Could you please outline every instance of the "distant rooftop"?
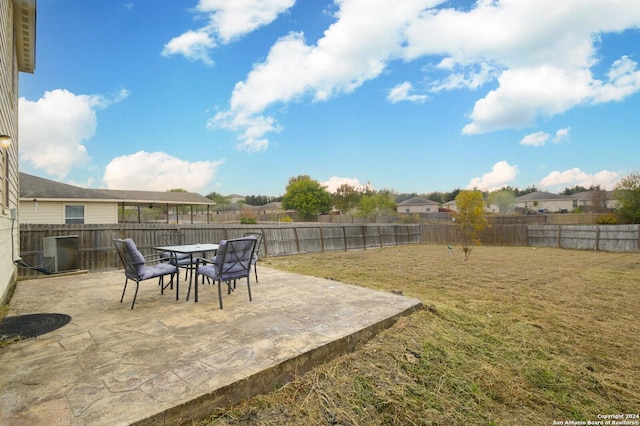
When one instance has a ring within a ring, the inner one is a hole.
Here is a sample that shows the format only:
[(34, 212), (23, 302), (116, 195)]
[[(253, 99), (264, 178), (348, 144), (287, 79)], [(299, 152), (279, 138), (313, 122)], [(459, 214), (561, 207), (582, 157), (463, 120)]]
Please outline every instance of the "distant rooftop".
[(81, 200), (111, 202), (117, 202), (129, 204), (142, 204), (157, 203), (179, 205), (215, 205), (212, 200), (199, 194), (190, 192), (117, 190), (95, 189), (88, 189), (62, 183), (20, 172), (20, 198), (28, 200), (34, 199), (43, 200)]

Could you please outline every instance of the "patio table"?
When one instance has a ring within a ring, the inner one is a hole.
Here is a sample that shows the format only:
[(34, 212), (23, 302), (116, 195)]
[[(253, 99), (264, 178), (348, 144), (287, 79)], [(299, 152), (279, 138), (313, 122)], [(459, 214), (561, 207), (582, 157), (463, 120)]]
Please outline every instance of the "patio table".
[[(211, 243), (201, 243), (199, 244), (176, 245), (172, 246), (161, 246), (153, 247), (153, 249), (160, 251), (169, 252), (173, 254), (188, 254), (190, 261), (188, 268), (190, 287), (193, 283), (193, 269), (198, 266), (193, 264), (193, 255), (198, 253), (201, 257), (205, 257), (207, 252), (217, 252), (219, 245)], [(195, 297), (194, 301), (198, 303), (198, 286), (196, 282), (195, 289)]]

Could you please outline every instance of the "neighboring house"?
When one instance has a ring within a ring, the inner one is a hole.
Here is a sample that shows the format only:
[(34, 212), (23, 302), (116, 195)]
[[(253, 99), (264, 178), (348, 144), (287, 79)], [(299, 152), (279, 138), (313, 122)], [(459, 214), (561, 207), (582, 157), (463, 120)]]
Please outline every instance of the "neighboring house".
[(35, 67), (36, 17), (36, 0), (0, 0), (0, 139), (2, 143), (0, 147), (0, 303), (7, 303), (17, 280), (17, 268), (13, 262), (19, 258), (18, 192), (19, 188), (18, 163), (19, 142), (18, 137), (18, 72), (34, 73)]
[[(198, 194), (186, 192), (166, 192), (86, 189), (26, 174), (20, 172), (20, 202), (19, 217), (20, 223), (29, 224), (110, 224), (123, 222), (124, 218), (119, 216), (125, 208), (141, 209), (151, 207), (166, 207), (167, 212), (171, 209), (177, 212), (179, 208), (193, 208), (206, 209), (209, 218), (210, 207), (214, 205), (213, 201)], [(177, 214), (171, 222), (180, 222)]]
[(265, 205), (255, 206), (251, 207), (258, 213), (256, 214), (260, 215), (279, 214), (284, 213), (281, 202), (271, 202)]
[[(456, 202), (455, 200), (450, 200), (450, 201), (443, 203), (442, 207), (445, 209), (455, 212), (458, 212)], [(484, 207), (484, 211), (487, 213), (499, 213), (499, 208), (500, 207), (495, 204), (485, 204)]]
[(552, 213), (559, 212), (571, 212), (578, 208), (589, 211), (608, 210), (616, 209), (618, 204), (613, 191), (585, 191), (571, 195), (564, 195), (538, 191), (524, 195), (515, 199), (515, 204), (517, 208), (524, 208), (542, 212), (548, 212)]
[(515, 204), (516, 208), (528, 209), (540, 212), (568, 212), (573, 210), (573, 200), (567, 196), (541, 191), (537, 191), (515, 198)]
[(600, 191), (584, 191), (568, 196), (572, 201), (573, 209), (581, 208), (583, 211), (592, 212), (602, 212), (608, 210), (615, 210), (618, 206), (618, 201), (614, 197), (614, 191), (607, 191), (604, 190)]
[(397, 204), (397, 212), (400, 213), (412, 214), (413, 213), (437, 213), (439, 208), (439, 203), (431, 200), (420, 197), (413, 197), (409, 199)]

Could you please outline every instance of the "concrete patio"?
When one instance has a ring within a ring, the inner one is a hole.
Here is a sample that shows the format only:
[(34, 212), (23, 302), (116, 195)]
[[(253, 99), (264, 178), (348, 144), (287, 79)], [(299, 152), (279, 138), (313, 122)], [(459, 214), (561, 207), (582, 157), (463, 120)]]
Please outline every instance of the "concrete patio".
[(83, 425), (186, 424), (206, 417), (216, 408), (268, 391), (319, 364), (354, 349), (357, 343), (369, 338), (422, 305), (418, 300), (321, 279), (259, 267), (259, 284), (252, 280), (253, 301), (249, 303), (245, 281), (240, 282), (236, 291), (229, 295), (223, 290), (224, 310), (219, 310), (217, 288), (202, 284), (198, 303), (185, 301), (187, 285), (181, 278), (180, 300), (176, 301), (174, 291), (168, 290), (161, 296), (156, 280), (142, 282), (134, 310), (130, 309), (133, 292), (130, 284), (123, 304), (119, 302), (124, 282), (123, 271), (115, 271), (51, 277), (19, 282), (7, 316), (41, 313), (60, 313), (72, 316), (71, 322), (59, 329), (41, 336), (0, 347), (0, 425)]

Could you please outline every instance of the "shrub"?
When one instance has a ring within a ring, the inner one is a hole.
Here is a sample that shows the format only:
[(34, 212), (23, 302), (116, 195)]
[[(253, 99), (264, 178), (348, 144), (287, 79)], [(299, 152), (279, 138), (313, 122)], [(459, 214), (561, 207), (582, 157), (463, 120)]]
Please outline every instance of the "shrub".
[(618, 216), (612, 213), (607, 213), (609, 214), (603, 214), (598, 216), (597, 219), (597, 224), (618, 224), (619, 220), (618, 221)]
[(411, 214), (404, 214), (400, 215), (401, 223), (408, 223), (406, 224), (415, 223), (419, 223), (421, 222), (421, 218), (419, 214), (418, 213), (415, 213)]

